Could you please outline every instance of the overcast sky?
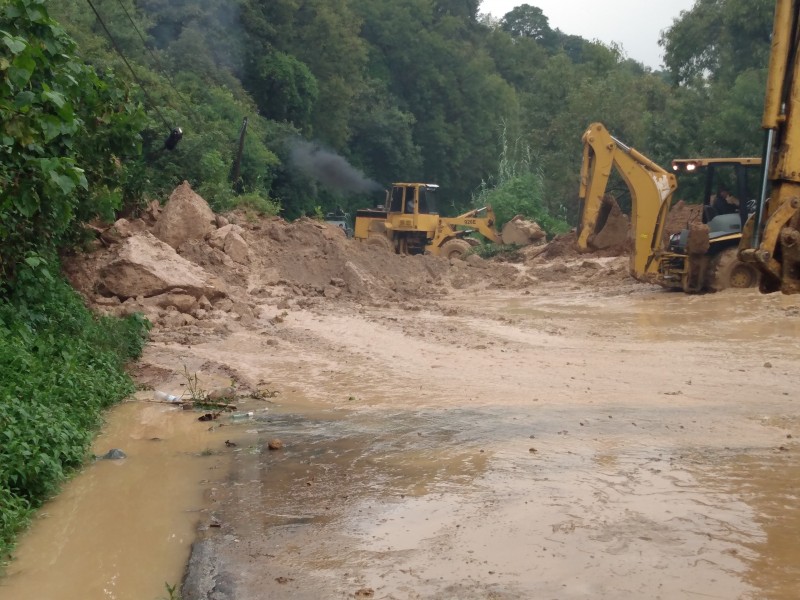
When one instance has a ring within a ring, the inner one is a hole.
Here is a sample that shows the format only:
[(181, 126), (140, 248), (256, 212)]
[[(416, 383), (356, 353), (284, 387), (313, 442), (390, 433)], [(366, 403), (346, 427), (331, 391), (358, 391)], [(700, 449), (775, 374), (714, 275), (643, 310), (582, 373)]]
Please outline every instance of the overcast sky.
[(527, 0), (482, 0), (480, 11), (501, 18), (515, 7), (526, 3), (540, 8), (548, 19), (550, 27), (572, 35), (578, 35), (590, 40), (597, 39), (605, 43), (616, 42), (622, 45), (628, 57), (658, 69), (662, 64), (662, 51), (658, 44), (661, 31), (669, 27), (682, 10), (689, 10), (694, 4), (694, 0)]

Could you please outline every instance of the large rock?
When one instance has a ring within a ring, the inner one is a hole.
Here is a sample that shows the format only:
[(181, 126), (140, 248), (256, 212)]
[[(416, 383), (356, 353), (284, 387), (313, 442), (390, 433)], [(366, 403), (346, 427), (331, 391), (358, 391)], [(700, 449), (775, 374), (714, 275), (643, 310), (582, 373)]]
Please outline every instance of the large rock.
[(250, 260), (249, 255), (249, 249), (248, 245), (241, 235), (244, 230), (240, 226), (233, 224), (227, 224), (214, 231), (207, 236), (207, 240), (210, 246), (214, 248), (222, 251), (235, 262), (244, 265), (248, 264)]
[(185, 181), (174, 190), (159, 217), (152, 231), (155, 236), (164, 242), (177, 249), (180, 245), (189, 240), (201, 240), (215, 228), (216, 219), (213, 212), (204, 199), (195, 193), (187, 182)]
[(501, 233), (501, 237), (504, 244), (515, 244), (521, 246), (525, 246), (535, 244), (543, 244), (546, 240), (546, 234), (536, 222), (531, 221), (524, 219), (521, 215), (517, 215), (503, 226)]
[(179, 256), (172, 247), (162, 242), (149, 233), (145, 233), (127, 238), (120, 243), (117, 257), (100, 270), (100, 282), (114, 295), (124, 298), (156, 296), (178, 289), (196, 298), (206, 296), (209, 300), (226, 295), (224, 283), (198, 266)]

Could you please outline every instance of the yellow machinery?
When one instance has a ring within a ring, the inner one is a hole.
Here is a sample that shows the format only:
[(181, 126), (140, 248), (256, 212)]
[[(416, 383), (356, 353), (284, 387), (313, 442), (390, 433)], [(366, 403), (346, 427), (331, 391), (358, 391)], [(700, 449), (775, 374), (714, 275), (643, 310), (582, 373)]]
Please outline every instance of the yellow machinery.
[(760, 287), (762, 292), (800, 293), (800, 112), (800, 0), (777, 0), (774, 19), (773, 33), (762, 126), (766, 131), (762, 187), (757, 210), (745, 227), (740, 247), (741, 260), (757, 266), (762, 274)]
[[(593, 250), (592, 240), (603, 230), (605, 213), (610, 205), (606, 195), (606, 188), (613, 167), (619, 172), (631, 194), (631, 239), (630, 273), (634, 278), (689, 292), (715, 291), (730, 287), (752, 287), (758, 283), (758, 272), (737, 259), (737, 250), (744, 222), (748, 214), (745, 198), (751, 198), (747, 184), (748, 167), (757, 167), (761, 162), (758, 158), (678, 159), (672, 162), (673, 171), (688, 173), (702, 170), (706, 174), (702, 221), (672, 236), (665, 247), (662, 242), (666, 220), (677, 185), (675, 175), (666, 171), (644, 155), (613, 137), (602, 124), (594, 123), (584, 132), (580, 195), (582, 207), (577, 243), (580, 251)], [(724, 167), (733, 171), (734, 193), (743, 202), (725, 214), (716, 214), (710, 200), (719, 182), (717, 174)]]
[(657, 264), (653, 260), (654, 253), (659, 247), (665, 221), (673, 193), (677, 186), (675, 176), (668, 172), (634, 149), (627, 146), (612, 136), (602, 123), (592, 123), (582, 137), (583, 151), (579, 197), (582, 202), (581, 219), (578, 231), (578, 248), (583, 251), (592, 250), (592, 240), (604, 227), (604, 213), (609, 205), (605, 199), (607, 186), (613, 167), (617, 170), (627, 185), (631, 196), (631, 234), (633, 243), (630, 258), (630, 273), (634, 278), (645, 281), (653, 280), (658, 273)]
[[(686, 174), (701, 173), (705, 175), (701, 220), (674, 234), (667, 240), (666, 247), (656, 252), (659, 274), (658, 282), (665, 286), (679, 288), (687, 292), (717, 291), (727, 288), (745, 288), (757, 286), (760, 274), (753, 266), (738, 259), (738, 248), (742, 235), (743, 226), (755, 207), (754, 193), (751, 189), (756, 175), (762, 162), (760, 158), (694, 158), (672, 160), (673, 171)], [(727, 203), (719, 193), (719, 189), (726, 189), (732, 198), (736, 198), (735, 204)]]
[(440, 217), (436, 210), (434, 195), (438, 185), (422, 183), (395, 183), (387, 194), (385, 206), (374, 209), (363, 209), (356, 212), (354, 238), (365, 243), (403, 254), (414, 254), (429, 253), (450, 258), (463, 256), (472, 245), (477, 245), (478, 241), (466, 236), (476, 230), (494, 243), (502, 243), (501, 237), (494, 227), (495, 217), (491, 207), (475, 209), (453, 218)]

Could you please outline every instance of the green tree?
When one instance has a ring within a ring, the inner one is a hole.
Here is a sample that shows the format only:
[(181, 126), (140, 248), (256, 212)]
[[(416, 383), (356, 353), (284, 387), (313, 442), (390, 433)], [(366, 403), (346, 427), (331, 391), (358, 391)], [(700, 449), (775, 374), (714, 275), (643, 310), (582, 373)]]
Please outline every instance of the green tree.
[(52, 255), (57, 247), (75, 238), (80, 232), (80, 222), (95, 216), (111, 218), (121, 203), (121, 187), (126, 176), (120, 162), (139, 153), (138, 130), (144, 125), (143, 113), (108, 72), (101, 78), (89, 67), (76, 58), (74, 43), (48, 14), (44, 0), (9, 0), (0, 12), (0, 44), (5, 51), (0, 61), (0, 252), (0, 271), (6, 283), (14, 279), (21, 267), (39, 268), (42, 264), (42, 256)]
[(516, 7), (505, 15), (501, 21), (501, 28), (513, 37), (524, 37), (544, 42), (551, 41), (553, 37), (553, 30), (550, 28), (548, 19), (540, 8), (527, 4), (523, 4)]
[(662, 35), (658, 43), (665, 49), (665, 64), (675, 84), (689, 84), (696, 82), (700, 85), (706, 80), (731, 85), (739, 73), (751, 68), (766, 68), (768, 59), (774, 0), (697, 0), (689, 11), (684, 11)]

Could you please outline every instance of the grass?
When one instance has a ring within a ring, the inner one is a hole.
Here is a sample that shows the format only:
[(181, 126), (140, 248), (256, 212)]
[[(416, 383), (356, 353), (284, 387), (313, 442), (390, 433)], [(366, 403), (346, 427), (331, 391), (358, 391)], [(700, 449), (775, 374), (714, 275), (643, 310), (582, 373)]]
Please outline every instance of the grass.
[(149, 324), (143, 318), (131, 317), (125, 320), (93, 316), (65, 281), (53, 278), (9, 293), (0, 300), (0, 563), (9, 556), (18, 533), (27, 523), (33, 511), (57, 491), (61, 482), (87, 460), (91, 441), (99, 425), (102, 411), (134, 391), (133, 383), (124, 371), (125, 362), (138, 356), (144, 345)]

